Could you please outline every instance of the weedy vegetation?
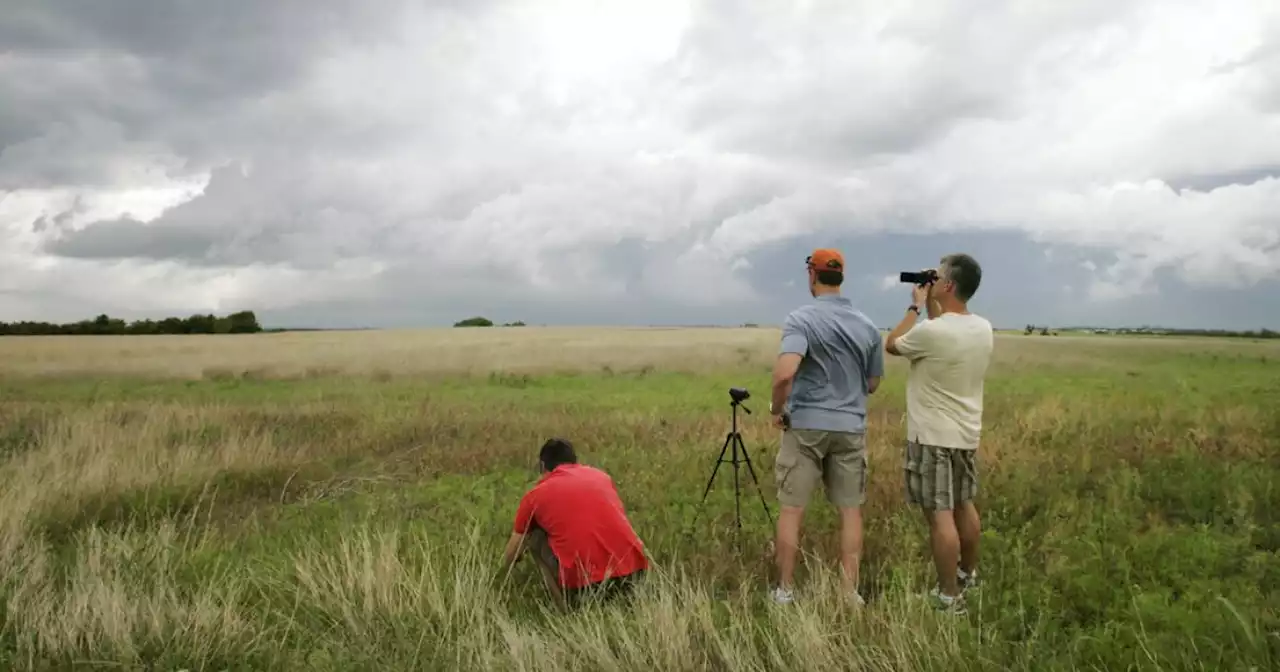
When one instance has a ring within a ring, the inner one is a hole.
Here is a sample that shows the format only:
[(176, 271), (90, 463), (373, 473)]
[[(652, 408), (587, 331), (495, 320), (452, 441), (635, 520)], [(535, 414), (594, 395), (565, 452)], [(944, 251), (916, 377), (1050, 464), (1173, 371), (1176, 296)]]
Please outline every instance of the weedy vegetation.
[[(743, 430), (756, 473), (775, 516), (772, 465), (778, 438), (765, 413), (777, 332), (769, 329), (523, 329), (289, 333), (215, 336), (33, 337), (0, 341), (0, 669), (377, 670), (404, 669), (581, 670), (866, 670), (1277, 669), (1280, 653), (1280, 343), (1230, 339), (1000, 336), (987, 388), (980, 503), (984, 514), (983, 583), (962, 619), (934, 614), (919, 597), (933, 584), (923, 517), (903, 504), (902, 460), (905, 365), (890, 357), (887, 381), (872, 401), (864, 590), (867, 607), (847, 608), (836, 593), (835, 516), (819, 495), (807, 516), (797, 604), (782, 609), (768, 602), (770, 526), (743, 469), (742, 536), (735, 537), (731, 470), (724, 466), (695, 526), (691, 525), (730, 421), (727, 388), (746, 385), (753, 393)], [(502, 574), (498, 560), (519, 496), (533, 481), (537, 447), (552, 434), (572, 439), (585, 460), (612, 473), (657, 569), (635, 601), (563, 616), (551, 611), (532, 566)]]

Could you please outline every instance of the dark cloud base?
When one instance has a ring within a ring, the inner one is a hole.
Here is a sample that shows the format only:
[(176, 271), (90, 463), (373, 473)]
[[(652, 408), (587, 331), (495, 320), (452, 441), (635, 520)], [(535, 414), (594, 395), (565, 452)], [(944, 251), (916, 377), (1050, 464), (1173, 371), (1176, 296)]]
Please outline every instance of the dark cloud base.
[[(467, 317), (481, 314), (497, 322), (520, 321), (535, 325), (611, 325), (638, 326), (779, 324), (789, 310), (808, 301), (803, 260), (814, 247), (834, 246), (843, 250), (851, 269), (843, 292), (878, 324), (888, 329), (900, 319), (910, 298), (907, 287), (882, 288), (883, 277), (933, 265), (944, 253), (965, 252), (974, 255), (984, 267), (983, 284), (971, 307), (1001, 328), (1019, 328), (1027, 324), (1061, 326), (1163, 326), (1181, 328), (1275, 329), (1280, 323), (1280, 281), (1243, 291), (1194, 290), (1169, 274), (1157, 274), (1158, 294), (1101, 303), (1089, 300), (1085, 292), (1096, 274), (1081, 265), (1088, 260), (1102, 267), (1107, 255), (1089, 250), (1037, 244), (1018, 234), (997, 233), (902, 235), (788, 241), (764, 248), (749, 257), (752, 267), (742, 272), (762, 299), (713, 307), (684, 307), (637, 293), (621, 300), (584, 298), (570, 303), (521, 298), (494, 298), (490, 290), (478, 299), (414, 300), (412, 288), (404, 287), (399, 298), (382, 301), (321, 303), (259, 313), (265, 326), (309, 328), (400, 328), (448, 326)], [(628, 275), (643, 258), (634, 256), (635, 244), (625, 244), (614, 259), (631, 259), (632, 268), (622, 268), (617, 272)]]

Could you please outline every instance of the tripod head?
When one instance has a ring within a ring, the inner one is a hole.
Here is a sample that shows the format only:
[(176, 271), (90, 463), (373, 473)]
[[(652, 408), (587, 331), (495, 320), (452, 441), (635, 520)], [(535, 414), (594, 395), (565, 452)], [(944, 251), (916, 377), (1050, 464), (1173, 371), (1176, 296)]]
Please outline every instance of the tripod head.
[(741, 407), (746, 413), (751, 414), (751, 410), (741, 403), (750, 397), (750, 393), (746, 388), (736, 387), (729, 388), (729, 394), (731, 398), (731, 406), (735, 408)]

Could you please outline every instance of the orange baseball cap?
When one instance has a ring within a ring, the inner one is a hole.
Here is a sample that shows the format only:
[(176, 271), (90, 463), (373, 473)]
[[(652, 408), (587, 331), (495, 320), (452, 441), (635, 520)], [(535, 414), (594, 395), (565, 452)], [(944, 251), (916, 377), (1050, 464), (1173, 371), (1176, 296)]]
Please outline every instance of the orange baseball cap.
[(844, 266), (844, 260), (842, 255), (838, 250), (830, 248), (823, 248), (815, 250), (806, 260), (807, 267), (817, 270), (827, 270), (843, 272)]

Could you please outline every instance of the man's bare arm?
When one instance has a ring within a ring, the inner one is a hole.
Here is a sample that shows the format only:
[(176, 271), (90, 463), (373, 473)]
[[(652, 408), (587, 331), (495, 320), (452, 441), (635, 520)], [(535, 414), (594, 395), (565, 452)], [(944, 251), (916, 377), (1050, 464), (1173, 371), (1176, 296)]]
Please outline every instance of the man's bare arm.
[(915, 325), (918, 315), (918, 311), (913, 309), (908, 309), (902, 320), (894, 328), (885, 340), (885, 351), (890, 354), (895, 355), (901, 355), (896, 346), (897, 340), (909, 331)]
[(524, 535), (519, 533), (513, 532), (509, 538), (504, 550), (503, 559), (503, 563), (504, 571), (510, 570), (519, 559), (521, 554)]
[(781, 413), (785, 406), (791, 390), (792, 383), (802, 360), (802, 356), (795, 353), (783, 353), (777, 358), (773, 372), (771, 406), (775, 414)]

